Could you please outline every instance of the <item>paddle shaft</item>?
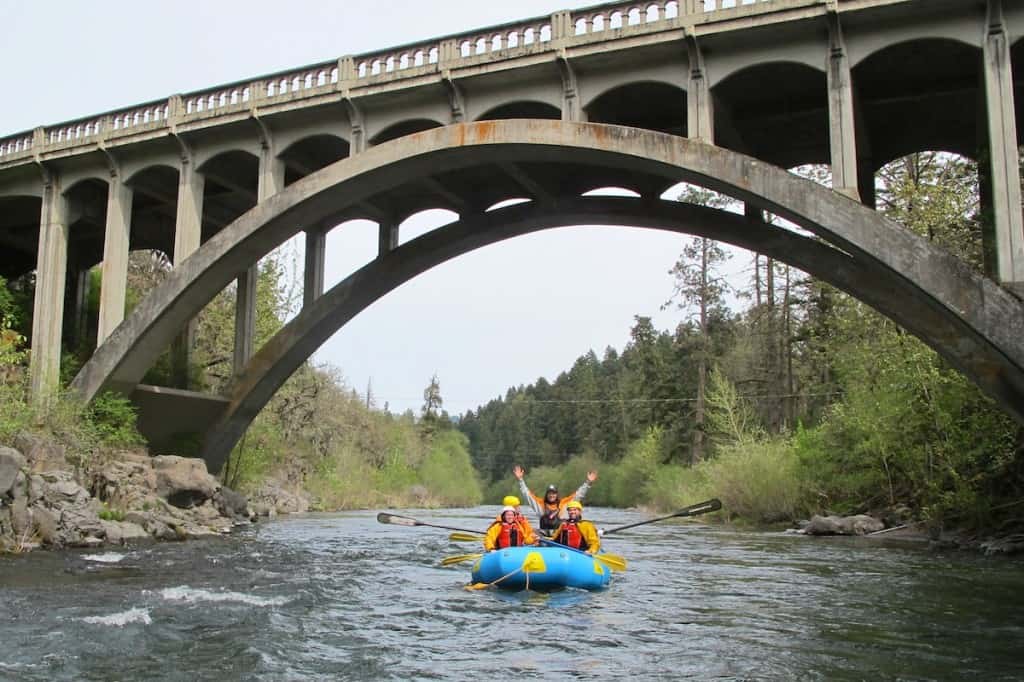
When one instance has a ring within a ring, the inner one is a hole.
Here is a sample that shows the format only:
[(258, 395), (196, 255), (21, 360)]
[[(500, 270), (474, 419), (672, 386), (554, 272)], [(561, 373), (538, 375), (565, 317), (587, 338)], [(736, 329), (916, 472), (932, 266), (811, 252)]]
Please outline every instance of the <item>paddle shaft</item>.
[(682, 517), (693, 516), (714, 511), (721, 509), (721, 502), (716, 498), (694, 505), (673, 514), (622, 526), (606, 530), (603, 533), (605, 536), (616, 532), (673, 518)]
[(377, 515), (378, 523), (407, 526), (423, 526), (462, 532), (480, 534), (481, 532), (468, 529), (428, 523), (411, 518), (382, 512)]

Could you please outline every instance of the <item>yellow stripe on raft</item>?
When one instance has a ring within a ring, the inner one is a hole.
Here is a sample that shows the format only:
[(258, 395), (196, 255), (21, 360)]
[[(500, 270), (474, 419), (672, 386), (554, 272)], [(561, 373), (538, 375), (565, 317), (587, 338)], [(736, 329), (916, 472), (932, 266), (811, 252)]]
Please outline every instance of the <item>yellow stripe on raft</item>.
[(594, 561), (593, 564), (595, 574), (600, 575), (604, 575), (605, 571), (603, 565), (598, 561)]

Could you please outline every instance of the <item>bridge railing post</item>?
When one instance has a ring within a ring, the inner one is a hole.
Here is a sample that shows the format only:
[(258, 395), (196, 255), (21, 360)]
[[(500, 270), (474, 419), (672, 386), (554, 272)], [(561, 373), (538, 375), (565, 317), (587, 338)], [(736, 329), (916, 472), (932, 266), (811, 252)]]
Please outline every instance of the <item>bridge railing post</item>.
[(348, 90), (356, 85), (357, 77), (355, 65), (355, 60), (353, 56), (347, 55), (338, 59), (338, 78), (337, 89), (343, 92)]
[(180, 94), (170, 95), (168, 99), (168, 122), (173, 126), (180, 122), (184, 113), (184, 100)]
[(438, 68), (442, 73), (447, 69), (451, 69), (461, 57), (461, 54), (458, 42), (454, 39), (448, 39), (440, 42), (438, 52)]
[(564, 10), (553, 13), (550, 18), (551, 32), (551, 41), (554, 47), (560, 45), (573, 36), (574, 29), (571, 12), (567, 10)]

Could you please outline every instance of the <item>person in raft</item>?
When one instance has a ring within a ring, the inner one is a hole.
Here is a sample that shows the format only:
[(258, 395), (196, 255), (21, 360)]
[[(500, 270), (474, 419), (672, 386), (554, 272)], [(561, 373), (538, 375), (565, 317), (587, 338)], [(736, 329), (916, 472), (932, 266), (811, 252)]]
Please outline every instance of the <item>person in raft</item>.
[(537, 540), (531, 529), (517, 520), (515, 507), (510, 506), (504, 506), (497, 520), (493, 522), (486, 532), (483, 542), (484, 548), (488, 552), (509, 547), (536, 544)]
[(552, 537), (552, 541), (591, 554), (596, 554), (600, 548), (600, 538), (597, 530), (593, 523), (582, 519), (583, 504), (573, 499), (566, 506), (567, 519), (559, 525)]
[(597, 471), (588, 472), (584, 481), (578, 489), (573, 493), (564, 497), (559, 496), (557, 486), (549, 485), (543, 498), (535, 495), (529, 489), (523, 477), (525, 472), (521, 466), (516, 465), (513, 470), (514, 475), (518, 479), (521, 491), (534, 511), (539, 514), (539, 526), (542, 532), (549, 534), (558, 526), (562, 518), (562, 513), (568, 503), (573, 500), (579, 501), (583, 499), (590, 487), (597, 479)]
[(521, 502), (519, 498), (512, 495), (504, 496), (502, 503), (505, 507), (510, 506), (514, 508), (516, 513), (516, 519), (523, 524), (530, 534), (535, 535), (531, 524), (525, 515), (521, 512)]

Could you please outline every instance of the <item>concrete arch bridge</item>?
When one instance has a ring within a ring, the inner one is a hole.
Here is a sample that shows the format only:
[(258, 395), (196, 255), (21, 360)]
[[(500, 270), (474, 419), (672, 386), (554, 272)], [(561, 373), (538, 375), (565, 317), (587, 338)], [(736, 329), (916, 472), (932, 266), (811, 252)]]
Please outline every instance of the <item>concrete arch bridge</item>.
[[(1018, 168), (1018, 74), (1024, 70), (1024, 7), (999, 0), (764, 0), (738, 3), (652, 2), (612, 3), (306, 67), (0, 139), (0, 276), (37, 272), (32, 377), (34, 395), (44, 398), (58, 376), (61, 339), (83, 331), (78, 323), (84, 272), (102, 260), (103, 276), (96, 350), (72, 384), (86, 399), (110, 389), (130, 394), (142, 408), (143, 428), (155, 446), (178, 430), (203, 434), (203, 455), (214, 470), (278, 387), (329, 336), (374, 300), (439, 263), (494, 242), (547, 228), (579, 224), (631, 225), (707, 236), (770, 255), (848, 291), (920, 336), (1024, 424), (1024, 239)], [(873, 172), (895, 157), (929, 148), (981, 158), (982, 201), (995, 222), (983, 237), (992, 256), (986, 277), (873, 211)], [(234, 389), (227, 398), (138, 385), (146, 370), (213, 297), (235, 279), (238, 283)], [(305, 296), (302, 312), (259, 350), (252, 346), (255, 263), (300, 230), (306, 234)], [(329, 291), (323, 292), (324, 239), (335, 224), (366, 217), (380, 224), (379, 256)], [(159, 249), (175, 263), (169, 277), (124, 319), (127, 252), (140, 248)], [(684, 180), (736, 197), (749, 207), (741, 216), (659, 199), (666, 189)], [(399, 246), (398, 225), (409, 216), (429, 208), (449, 208), (459, 220)], [(830, 163), (835, 191), (812, 184), (783, 170), (804, 163)], [(591, 189), (612, 186), (632, 189), (637, 198), (584, 196)], [(807, 232), (790, 231), (761, 220), (764, 211), (787, 218)], [(526, 202), (491, 209), (512, 198)]]

